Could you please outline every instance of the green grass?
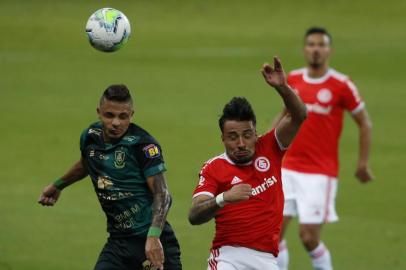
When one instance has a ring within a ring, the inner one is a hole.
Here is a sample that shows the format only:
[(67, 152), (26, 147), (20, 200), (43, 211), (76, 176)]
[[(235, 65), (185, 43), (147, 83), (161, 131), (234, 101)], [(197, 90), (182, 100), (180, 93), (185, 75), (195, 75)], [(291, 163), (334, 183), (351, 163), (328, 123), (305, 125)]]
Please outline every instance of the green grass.
[[(242, 95), (250, 100), (257, 114), (259, 131), (264, 132), (282, 106), (279, 96), (264, 83), (259, 71), (260, 65), (278, 53), (287, 70), (303, 66), (301, 48), (303, 32), (310, 25), (324, 25), (332, 32), (334, 40), (334, 56), (331, 64), (337, 69), (351, 75), (366, 101), (374, 126), (371, 165), (377, 179), (369, 185), (360, 185), (353, 176), (357, 155), (357, 129), (348, 116), (340, 145), (341, 155), (340, 185), (337, 203), (341, 222), (324, 227), (323, 239), (332, 252), (335, 269), (351, 270), (406, 269), (406, 201), (404, 195), (406, 188), (405, 173), (405, 94), (404, 64), (406, 60), (404, 17), (406, 2), (398, 0), (386, 1), (298, 1), (156, 1), (64, 1), (2, 0), (0, 22), (0, 106), (1, 110), (0, 169), (0, 269), (92, 269), (106, 238), (105, 219), (88, 179), (66, 189), (55, 208), (41, 207), (35, 203), (42, 188), (65, 171), (79, 157), (78, 142), (81, 131), (96, 118), (95, 110), (99, 96), (106, 86), (113, 83), (125, 83), (132, 89), (136, 106), (135, 121), (148, 130), (161, 142), (169, 170), (167, 176), (174, 203), (169, 216), (181, 243), (184, 270), (206, 269), (206, 260), (213, 233), (213, 223), (193, 228), (187, 221), (187, 214), (200, 167), (204, 161), (223, 150), (216, 121), (224, 104), (233, 96)], [(133, 34), (125, 48), (113, 54), (100, 53), (89, 46), (84, 31), (85, 22), (92, 12), (103, 6), (112, 6), (123, 11), (132, 22)], [(297, 237), (297, 224), (293, 224), (288, 234), (292, 269), (311, 269), (310, 262)]]

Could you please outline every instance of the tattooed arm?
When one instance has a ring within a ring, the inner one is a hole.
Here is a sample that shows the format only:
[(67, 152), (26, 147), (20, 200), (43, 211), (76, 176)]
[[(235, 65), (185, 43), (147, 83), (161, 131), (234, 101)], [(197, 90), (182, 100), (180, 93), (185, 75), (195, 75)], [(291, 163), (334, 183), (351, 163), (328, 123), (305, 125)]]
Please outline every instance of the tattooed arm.
[(200, 195), (196, 197), (195, 197), (192, 202), (192, 208), (190, 209), (189, 216), (188, 218), (190, 223), (193, 225), (199, 225), (209, 221), (210, 220), (214, 217), (217, 210), (221, 208), (216, 202), (216, 198), (205, 195)]
[[(218, 205), (215, 198), (205, 195), (199, 195), (193, 199), (192, 204), (189, 214), (189, 222), (193, 225), (198, 225), (207, 222), (213, 218), (217, 212), (222, 206)], [(248, 184), (240, 184), (234, 186), (229, 190), (222, 193), (224, 203), (236, 203), (242, 201), (248, 200), (251, 195), (251, 186)]]
[(146, 256), (151, 262), (154, 266), (160, 268), (158, 269), (163, 269), (164, 255), (162, 245), (156, 232), (160, 232), (163, 230), (168, 212), (171, 204), (171, 197), (168, 191), (164, 175), (161, 173), (153, 176), (148, 177), (147, 181), (149, 188), (153, 194), (152, 217), (152, 222), (148, 236), (146, 241), (145, 250)]

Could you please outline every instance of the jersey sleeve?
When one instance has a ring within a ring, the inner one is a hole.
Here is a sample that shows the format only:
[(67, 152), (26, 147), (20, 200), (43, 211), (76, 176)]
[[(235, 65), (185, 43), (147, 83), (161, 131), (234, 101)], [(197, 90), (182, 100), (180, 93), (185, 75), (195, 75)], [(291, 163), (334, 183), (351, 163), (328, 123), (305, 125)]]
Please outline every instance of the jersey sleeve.
[(136, 158), (139, 164), (140, 168), (146, 178), (147, 177), (152, 176), (162, 172), (166, 171), (164, 160), (162, 154), (162, 150), (159, 144), (155, 142), (151, 143), (147, 143), (139, 144), (135, 146), (135, 152)]
[(355, 85), (350, 79), (349, 79), (345, 81), (345, 85), (343, 91), (342, 100), (344, 108), (349, 111), (353, 114), (355, 114), (360, 111), (364, 108), (364, 102), (363, 102)]
[(85, 156), (85, 148), (86, 140), (88, 132), (88, 129), (85, 129), (82, 133), (80, 137), (80, 144), (79, 144), (82, 157), (83, 156)]
[(212, 197), (213, 197), (217, 195), (218, 186), (217, 182), (213, 176), (212, 175), (212, 165), (209, 163), (205, 163), (199, 174), (199, 182), (193, 193), (193, 198), (194, 198), (200, 195), (206, 195)]

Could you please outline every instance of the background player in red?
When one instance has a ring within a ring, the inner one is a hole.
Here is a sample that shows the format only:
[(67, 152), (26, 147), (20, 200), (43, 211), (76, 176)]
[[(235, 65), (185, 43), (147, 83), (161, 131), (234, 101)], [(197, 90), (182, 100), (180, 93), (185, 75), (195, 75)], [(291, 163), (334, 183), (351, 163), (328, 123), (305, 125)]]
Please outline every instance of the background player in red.
[[(319, 269), (323, 270), (332, 269), (331, 256), (327, 248), (320, 240), (322, 224), (328, 222), (333, 222), (338, 220), (335, 208), (335, 199), (337, 188), (338, 162), (338, 143), (342, 128), (344, 110), (349, 111), (359, 128), (359, 159), (355, 175), (362, 183), (370, 181), (373, 177), (368, 164), (368, 159), (370, 144), (371, 123), (368, 114), (355, 86), (347, 76), (336, 71), (329, 67), (330, 47), (332, 39), (329, 33), (324, 28), (311, 28), (305, 33), (304, 54), (307, 64), (305, 68), (292, 71), (288, 77), (288, 83), (298, 94), (306, 105), (308, 112), (308, 118), (302, 126), (297, 136), (284, 157), (282, 168), (283, 189), (285, 197), (284, 220), (278, 260), (278, 264), (281, 269), (287, 269), (289, 257), (286, 242), (282, 237), (291, 218), (295, 216), (299, 217), (300, 239), (311, 257), (314, 269)], [(276, 126), (286, 113), (286, 109), (275, 121)]]
[(274, 58), (274, 68), (267, 64), (263, 65), (262, 73), (267, 83), (276, 89), (282, 98), (289, 113), (281, 120), (277, 127), (261, 137), (257, 136), (255, 115), (248, 101), (244, 98), (234, 98), (223, 108), (223, 114), (219, 121), (225, 153), (206, 162), (200, 173), (200, 181), (194, 192), (192, 206), (189, 216), (190, 223), (194, 225), (205, 223), (214, 217), (216, 222), (216, 233), (213, 243), (208, 265), (208, 269), (230, 270), (243, 269), (264, 269), (271, 270), (278, 269), (275, 257), (278, 255), (278, 245), (283, 216), (283, 205), (284, 201), (281, 180), (281, 161), (286, 149), (295, 136), (306, 116), (306, 109), (303, 103), (287, 84), (286, 78), (279, 59)]

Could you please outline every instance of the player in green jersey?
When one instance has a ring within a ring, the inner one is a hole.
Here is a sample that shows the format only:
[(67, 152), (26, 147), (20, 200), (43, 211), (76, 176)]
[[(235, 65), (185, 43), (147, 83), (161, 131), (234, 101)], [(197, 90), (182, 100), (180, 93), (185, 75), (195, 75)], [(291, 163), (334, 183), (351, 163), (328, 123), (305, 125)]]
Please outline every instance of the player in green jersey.
[(165, 166), (160, 145), (151, 135), (140, 127), (131, 122), (134, 111), (131, 95), (125, 85), (112, 85), (105, 90), (101, 98), (97, 111), (100, 121), (92, 124), (81, 135), (80, 142), (81, 158), (59, 179), (45, 187), (39, 199), (39, 203), (46, 206), (53, 206), (58, 199), (62, 190), (66, 187), (84, 178), (89, 175), (102, 208), (107, 218), (107, 230), (110, 236), (102, 251), (96, 264), (95, 270), (125, 270), (150, 269), (181, 270), (179, 244), (170, 225), (166, 221), (166, 217), (171, 204), (171, 197), (168, 191), (164, 175)]

